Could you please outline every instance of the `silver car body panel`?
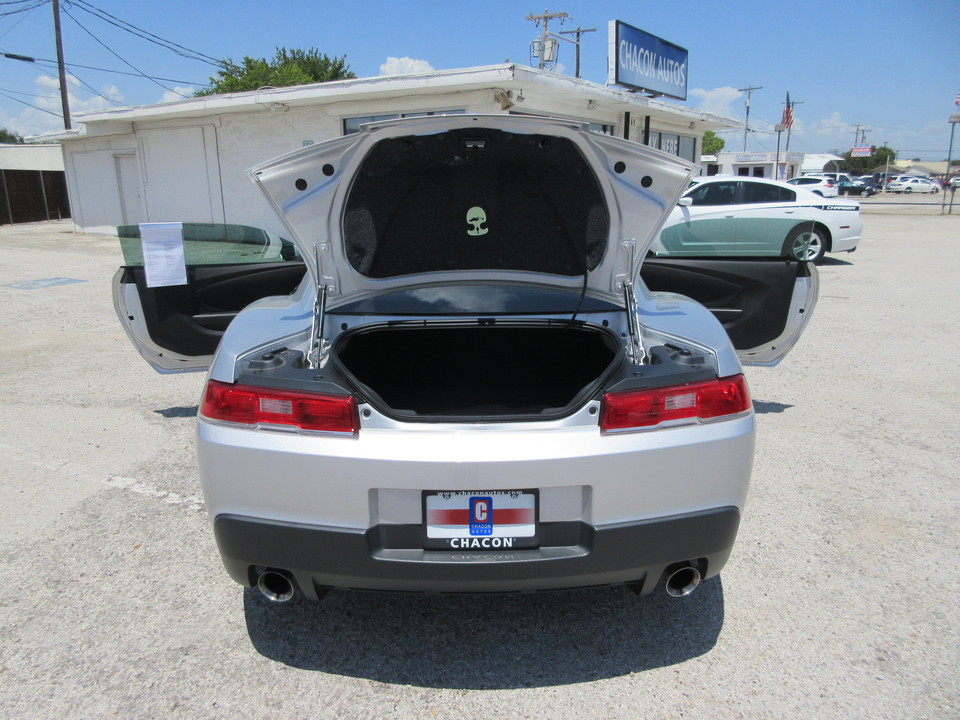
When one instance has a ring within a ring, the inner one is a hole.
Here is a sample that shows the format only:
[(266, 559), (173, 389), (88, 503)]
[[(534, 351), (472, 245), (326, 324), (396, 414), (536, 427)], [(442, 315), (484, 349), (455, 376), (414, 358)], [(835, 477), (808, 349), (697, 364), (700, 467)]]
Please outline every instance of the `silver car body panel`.
[[(486, 590), (544, 589), (643, 579), (646, 592), (670, 563), (702, 560), (708, 577), (719, 572), (734, 540), (730, 535), (708, 548), (675, 557), (661, 547), (644, 548), (647, 558), (630, 567), (610, 567), (607, 562), (629, 562), (637, 548), (608, 547), (596, 553), (598, 565), (566, 575), (564, 556), (589, 556), (589, 542), (526, 552), (540, 565), (517, 580), (517, 565), (484, 583), (466, 565), (447, 576), (435, 566), (468, 562), (462, 556), (412, 549), (381, 551), (365, 534), (424, 525), (424, 491), (537, 491), (539, 523), (572, 523), (616, 538), (623, 529), (648, 522), (682, 523), (697, 513), (723, 512), (736, 523), (745, 503), (754, 455), (755, 417), (752, 409), (708, 421), (681, 419), (650, 428), (603, 434), (598, 423), (599, 394), (559, 417), (548, 419), (413, 422), (388, 414), (368, 400), (360, 403), (360, 431), (351, 437), (214, 421), (200, 414), (197, 424), (197, 451), (204, 498), (227, 569), (238, 582), (255, 584), (254, 567), (271, 566), (264, 539), (279, 531), (285, 540), (270, 547), (289, 548), (295, 533), (347, 538), (365, 562), (406, 565), (403, 576), (373, 578), (361, 563), (356, 573), (301, 565), (287, 566), (305, 593), (314, 597), (324, 585), (373, 589)], [(309, 352), (316, 332), (318, 285), (326, 290), (322, 335), (325, 348), (334, 347), (342, 333), (411, 316), (360, 315), (347, 304), (403, 288), (424, 293), (443, 284), (520, 285), (580, 292), (585, 278), (516, 271), (456, 271), (382, 278), (369, 278), (352, 268), (342, 244), (341, 218), (353, 175), (370, 149), (381, 139), (479, 126), (564, 137), (575, 144), (599, 179), (610, 220), (605, 254), (586, 279), (585, 294), (610, 305), (579, 318), (624, 343), (616, 353), (625, 354), (635, 319), (643, 355), (656, 346), (673, 345), (702, 357), (697, 368), (715, 379), (740, 375), (742, 364), (724, 328), (710, 310), (684, 295), (648, 291), (639, 276), (641, 261), (688, 180), (690, 165), (642, 146), (590, 132), (575, 122), (505, 116), (448, 116), (374, 124), (353, 136), (306, 148), (253, 169), (252, 174), (286, 222), (309, 271), (294, 293), (254, 301), (233, 318), (209, 364), (209, 380), (234, 384), (250, 356), (282, 349)], [(797, 339), (816, 301), (817, 277), (813, 268), (794, 285), (790, 317), (781, 339), (746, 352), (751, 362), (773, 365)], [(114, 291), (119, 315), (135, 345), (145, 333), (133, 284)], [(208, 358), (183, 359), (154, 346), (141, 354), (157, 368), (169, 370), (204, 364)], [(251, 555), (244, 554), (245, 537), (226, 535), (249, 520), (259, 528)], [(698, 532), (678, 529), (667, 543), (683, 548)], [(479, 322), (492, 314), (456, 315), (457, 322)], [(416, 563), (433, 579), (417, 577)], [(635, 316), (623, 311), (635, 301)]]
[(222, 426), (200, 419), (198, 423), (198, 453), (204, 496), (210, 516), (234, 515), (360, 531), (381, 523), (422, 523), (420, 491), (540, 489), (542, 521), (580, 520), (596, 527), (723, 506), (743, 508), (751, 471), (754, 445), (754, 418), (752, 413), (738, 419), (613, 436), (601, 434), (596, 424), (575, 427), (546, 424), (535, 430), (517, 423), (479, 427), (437, 425), (380, 429), (365, 426), (357, 438), (312, 437), (293, 433), (265, 432)]

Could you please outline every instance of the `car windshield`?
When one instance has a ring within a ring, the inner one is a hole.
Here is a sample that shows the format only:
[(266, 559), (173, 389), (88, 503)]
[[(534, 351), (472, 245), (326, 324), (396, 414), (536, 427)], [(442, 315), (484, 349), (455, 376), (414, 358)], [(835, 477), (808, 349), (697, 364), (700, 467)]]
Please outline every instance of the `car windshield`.
[(343, 218), (343, 234), (348, 258), (353, 268), (366, 277), (377, 278), (450, 270), (517, 270), (576, 276), (599, 266), (608, 238), (609, 218), (603, 193), (591, 168), (571, 141), (561, 138), (484, 129), (392, 138), (379, 142), (364, 160), (349, 191)]

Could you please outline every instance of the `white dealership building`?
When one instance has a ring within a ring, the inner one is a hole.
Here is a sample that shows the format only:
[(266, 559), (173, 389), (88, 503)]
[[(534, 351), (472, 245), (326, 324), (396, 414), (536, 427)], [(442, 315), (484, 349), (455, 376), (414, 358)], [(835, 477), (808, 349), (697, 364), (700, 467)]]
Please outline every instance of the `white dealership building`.
[(693, 164), (699, 161), (703, 132), (738, 127), (739, 122), (613, 86), (606, 86), (517, 64), (507, 64), (397, 76), (365, 78), (193, 98), (151, 106), (121, 108), (78, 116), (76, 129), (36, 138), (62, 142), (71, 208), (79, 231), (112, 233), (117, 225), (145, 222), (180, 221), (248, 224), (283, 234), (275, 214), (247, 176), (246, 168), (310, 144), (355, 132), (363, 122), (406, 116), (447, 113), (518, 113), (548, 115), (589, 123), (592, 130), (627, 138), (685, 158)]

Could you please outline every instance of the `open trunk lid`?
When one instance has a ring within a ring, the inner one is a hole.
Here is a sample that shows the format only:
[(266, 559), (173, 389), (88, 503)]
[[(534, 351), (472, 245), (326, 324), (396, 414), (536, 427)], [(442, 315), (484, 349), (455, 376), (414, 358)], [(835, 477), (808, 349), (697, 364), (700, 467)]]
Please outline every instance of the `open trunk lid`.
[(577, 289), (623, 306), (623, 283), (636, 281), (641, 260), (689, 179), (692, 164), (638, 144), (589, 131), (584, 124), (556, 119), (502, 115), (447, 115), (398, 120), (364, 126), (359, 133), (314, 145), (253, 168), (250, 172), (289, 229), (329, 310), (359, 298), (404, 287), (461, 282), (523, 282)]

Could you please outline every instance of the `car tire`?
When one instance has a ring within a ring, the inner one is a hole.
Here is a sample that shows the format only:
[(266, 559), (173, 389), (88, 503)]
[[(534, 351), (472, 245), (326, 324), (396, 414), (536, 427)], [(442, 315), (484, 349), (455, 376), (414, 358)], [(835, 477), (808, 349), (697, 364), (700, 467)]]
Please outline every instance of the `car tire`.
[(784, 254), (789, 257), (808, 262), (819, 263), (822, 259), (826, 249), (826, 240), (822, 230), (816, 227), (811, 228), (807, 226), (797, 226), (790, 232), (785, 241), (784, 248)]
[(912, 193), (912, 188), (909, 187), (904, 190), (904, 191), (907, 195), (908, 194)]

